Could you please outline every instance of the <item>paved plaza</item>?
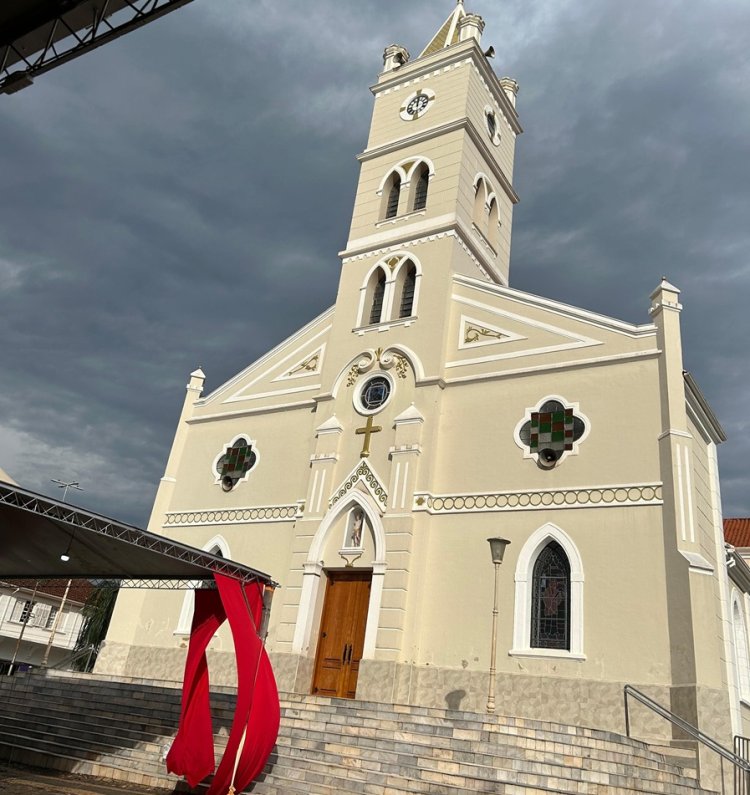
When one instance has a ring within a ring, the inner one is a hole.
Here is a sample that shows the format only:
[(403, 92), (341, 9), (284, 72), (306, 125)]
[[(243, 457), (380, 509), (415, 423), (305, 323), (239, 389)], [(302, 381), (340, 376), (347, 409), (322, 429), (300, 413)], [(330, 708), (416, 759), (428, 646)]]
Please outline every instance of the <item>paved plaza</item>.
[(0, 795), (164, 795), (168, 790), (143, 788), (136, 785), (124, 784), (51, 771), (46, 771), (17, 767), (6, 767), (0, 763)]

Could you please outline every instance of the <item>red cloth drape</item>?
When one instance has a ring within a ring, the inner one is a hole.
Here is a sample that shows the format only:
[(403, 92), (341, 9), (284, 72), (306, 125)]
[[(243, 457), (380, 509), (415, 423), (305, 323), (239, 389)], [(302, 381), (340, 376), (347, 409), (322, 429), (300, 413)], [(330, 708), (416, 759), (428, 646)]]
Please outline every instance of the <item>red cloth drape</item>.
[(234, 639), (238, 680), (237, 700), (234, 719), (225, 752), (207, 795), (226, 795), (231, 784), (238, 793), (257, 776), (265, 764), (277, 738), (280, 716), (278, 693), (269, 660), (257, 632), (262, 612), (263, 586), (257, 582), (243, 587), (238, 581), (215, 573), (218, 591), (201, 590), (196, 592), (194, 616), (186, 664), (181, 713), (178, 732), (167, 757), (167, 770), (185, 776), (192, 788), (213, 771), (215, 766), (209, 696), (209, 682), (205, 651), (209, 641), (224, 620), (228, 619)]

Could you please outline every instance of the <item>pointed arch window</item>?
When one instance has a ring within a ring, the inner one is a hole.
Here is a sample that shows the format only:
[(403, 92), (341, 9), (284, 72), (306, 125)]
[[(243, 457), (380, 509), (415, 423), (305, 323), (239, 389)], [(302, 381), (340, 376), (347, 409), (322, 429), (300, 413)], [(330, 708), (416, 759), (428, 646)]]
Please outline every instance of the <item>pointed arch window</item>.
[(377, 270), (377, 280), (374, 287), (369, 322), (371, 324), (380, 323), (382, 314), (386, 282), (386, 277), (383, 269)]
[(488, 240), (493, 249), (497, 251), (499, 244), (499, 214), (497, 201), (494, 197), (490, 203), (488, 215)]
[(541, 551), (534, 566), (532, 583), (531, 648), (561, 649), (570, 650), (570, 564), (562, 547), (555, 541), (551, 541)]
[(416, 282), (416, 268), (414, 264), (410, 262), (404, 266), (405, 270), (402, 286), (401, 298), (399, 310), (399, 318), (406, 318), (411, 316), (413, 312), (414, 301)]
[(413, 211), (418, 211), (426, 208), (428, 189), (429, 183), (429, 169), (426, 164), (422, 164), (419, 169), (419, 174), (415, 190)]
[[(173, 632), (174, 635), (190, 635), (194, 609), (194, 605), (195, 595), (194, 590), (188, 589), (185, 593), (177, 625)], [(215, 556), (229, 559), (231, 556), (227, 542), (221, 536), (217, 536), (206, 544), (203, 549), (210, 554)], [(196, 580), (193, 587), (198, 587), (201, 583)]]
[(401, 179), (399, 175), (394, 173), (389, 181), (391, 186), (388, 188), (385, 212), (385, 219), (388, 219), (396, 217), (398, 213), (401, 184)]

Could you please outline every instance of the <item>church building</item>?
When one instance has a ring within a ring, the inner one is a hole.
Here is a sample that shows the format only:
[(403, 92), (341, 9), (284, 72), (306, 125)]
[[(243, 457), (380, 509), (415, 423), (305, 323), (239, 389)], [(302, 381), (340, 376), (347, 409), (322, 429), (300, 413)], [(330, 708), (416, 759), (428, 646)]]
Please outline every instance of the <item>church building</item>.
[[(514, 289), (509, 282), (515, 145), (521, 132), (515, 80), (496, 76), (481, 40), (484, 21), (459, 3), (417, 58), (398, 45), (387, 46), (376, 86), (370, 135), (359, 158), (361, 169), (335, 305), (206, 396), (202, 370), (193, 371), (148, 529), (251, 565), (277, 579), (266, 644), (281, 691), (483, 712), (492, 697), (497, 712), (620, 731), (624, 729), (623, 686), (628, 683), (726, 744), (744, 729), (739, 667), (748, 667), (747, 635), (733, 630), (733, 620), (745, 624), (745, 602), (727, 575), (716, 450), (725, 433), (682, 361), (680, 290), (664, 279), (655, 287), (640, 326)], [(180, 680), (192, 613), (192, 593), (129, 591), (120, 594), (97, 673)], [(221, 631), (208, 652), (213, 684), (230, 684), (234, 665), (230, 635)], [(499, 571), (495, 684), (489, 694), (495, 574), (488, 538), (509, 540)], [(672, 731), (667, 723), (644, 710), (637, 715), (639, 733), (659, 737)]]

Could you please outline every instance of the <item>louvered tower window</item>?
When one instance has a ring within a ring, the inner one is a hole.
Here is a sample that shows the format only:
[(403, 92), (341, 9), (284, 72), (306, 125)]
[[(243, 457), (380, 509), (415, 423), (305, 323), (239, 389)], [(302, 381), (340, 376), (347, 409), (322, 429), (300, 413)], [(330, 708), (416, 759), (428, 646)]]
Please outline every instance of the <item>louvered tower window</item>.
[(399, 318), (405, 318), (412, 316), (416, 279), (416, 269), (413, 264), (409, 264), (404, 280), (399, 313)]
[(397, 175), (393, 175), (392, 182), (388, 195), (385, 217), (387, 219), (395, 217), (398, 212), (401, 183), (400, 177)]
[(385, 273), (380, 269), (373, 295), (373, 299), (369, 322), (371, 324), (379, 323), (381, 319), (385, 289)]
[(564, 550), (557, 542), (551, 541), (541, 552), (535, 564), (533, 572), (531, 629), (531, 648), (570, 649), (570, 565)]
[(422, 166), (415, 193), (414, 205), (413, 210), (416, 211), (424, 209), (426, 207), (429, 179), (429, 172), (426, 166)]

